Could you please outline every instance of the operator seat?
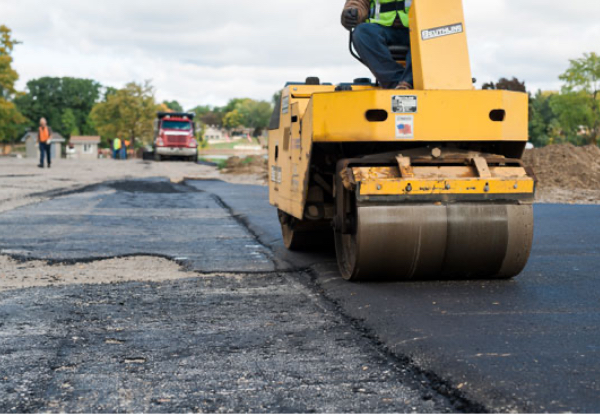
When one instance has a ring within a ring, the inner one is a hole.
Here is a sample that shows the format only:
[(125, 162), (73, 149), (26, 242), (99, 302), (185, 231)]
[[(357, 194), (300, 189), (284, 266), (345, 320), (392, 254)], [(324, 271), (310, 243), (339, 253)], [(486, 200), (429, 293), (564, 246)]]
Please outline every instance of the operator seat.
[(405, 62), (410, 49), (408, 46), (394, 45), (393, 45), (388, 46), (388, 47), (395, 61), (400, 62)]
[[(399, 63), (405, 65), (406, 60), (407, 56), (410, 51), (410, 46), (394, 45), (389, 45), (388, 48), (390, 51), (394, 60)], [(350, 33), (349, 45), (349, 49), (352, 56), (360, 62), (364, 64), (364, 62), (354, 49), (353, 44), (353, 30)]]

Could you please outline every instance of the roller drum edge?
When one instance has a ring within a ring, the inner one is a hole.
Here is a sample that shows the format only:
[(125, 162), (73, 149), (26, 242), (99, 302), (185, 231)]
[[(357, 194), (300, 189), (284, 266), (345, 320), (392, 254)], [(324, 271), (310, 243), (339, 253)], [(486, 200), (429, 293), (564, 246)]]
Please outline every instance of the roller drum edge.
[(465, 204), (438, 205), (371, 206), (357, 207), (356, 233), (352, 235), (336, 234), (336, 248), (340, 270), (345, 279), (355, 281), (386, 281), (432, 279), (441, 280), (468, 279), (503, 279), (515, 277), (524, 269), (531, 252), (533, 237), (533, 209), (531, 205), (510, 205), (479, 203), (463, 203)]

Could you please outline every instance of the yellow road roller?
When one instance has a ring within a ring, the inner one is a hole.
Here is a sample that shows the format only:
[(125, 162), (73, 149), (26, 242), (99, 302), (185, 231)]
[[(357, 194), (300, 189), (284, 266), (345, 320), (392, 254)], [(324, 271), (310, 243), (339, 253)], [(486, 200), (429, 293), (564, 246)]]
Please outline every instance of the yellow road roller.
[(323, 84), (316, 78), (308, 78), (304, 83), (288, 83), (272, 116), (269, 134), (269, 169), (270, 201), (278, 210), (286, 248), (297, 250), (318, 246), (333, 238), (341, 276), (350, 281), (386, 281), (428, 279), (509, 279), (521, 273), (530, 257), (533, 237), (533, 204), (536, 184), (533, 172), (523, 164), (522, 158), (528, 138), (528, 96), (524, 93), (495, 90), (475, 90), (471, 73), (462, 0), (416, 0), (410, 11), (411, 43), (414, 72), (414, 90), (383, 90), (369, 80), (359, 79), (347, 84)]

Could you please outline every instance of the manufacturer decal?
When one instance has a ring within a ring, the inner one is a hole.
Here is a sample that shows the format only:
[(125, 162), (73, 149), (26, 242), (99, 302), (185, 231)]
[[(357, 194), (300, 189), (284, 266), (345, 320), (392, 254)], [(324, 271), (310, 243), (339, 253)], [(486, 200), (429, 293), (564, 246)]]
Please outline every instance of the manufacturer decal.
[(429, 40), (441, 37), (463, 33), (464, 31), (462, 22), (457, 24), (429, 29), (423, 30), (421, 34), (422, 34), (422, 40)]
[(397, 95), (392, 97), (392, 113), (417, 113), (418, 108), (417, 103), (417, 96), (403, 95)]
[(396, 138), (401, 139), (414, 139), (414, 116), (410, 115), (397, 115), (395, 124), (396, 130)]
[(271, 171), (271, 181), (276, 183), (281, 184), (282, 182), (282, 167), (272, 166)]

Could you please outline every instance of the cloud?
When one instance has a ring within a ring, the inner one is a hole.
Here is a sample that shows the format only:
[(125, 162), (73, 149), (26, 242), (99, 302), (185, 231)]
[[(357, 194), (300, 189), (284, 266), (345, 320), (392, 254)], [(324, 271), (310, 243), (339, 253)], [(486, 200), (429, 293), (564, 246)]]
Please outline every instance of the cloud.
[[(367, 71), (347, 53), (347, 33), (338, 22), (343, 1), (306, 0), (301, 2), (266, 0), (255, 2), (240, 0), (217, 2), (205, 0), (182, 0), (173, 4), (155, 0), (105, 0), (98, 2), (71, 0), (0, 0), (4, 23), (13, 29), (15, 36), (24, 42), (15, 52), (15, 65), (21, 76), (19, 86), (23, 88), (27, 80), (43, 76), (69, 76), (93, 78), (106, 85), (119, 87), (131, 80), (153, 79), (159, 99), (177, 99), (187, 108), (200, 104), (223, 104), (232, 97), (245, 96), (266, 100), (288, 80), (301, 80), (314, 74), (327, 81), (338, 82), (371, 75)], [(558, 89), (558, 75), (566, 68), (569, 58), (576, 58), (587, 52), (598, 50), (600, 3), (587, 0), (560, 1), (556, 0), (500, 0), (496, 1), (464, 0), (473, 72), (481, 83), (504, 76), (516, 76), (525, 80), (530, 88)]]

